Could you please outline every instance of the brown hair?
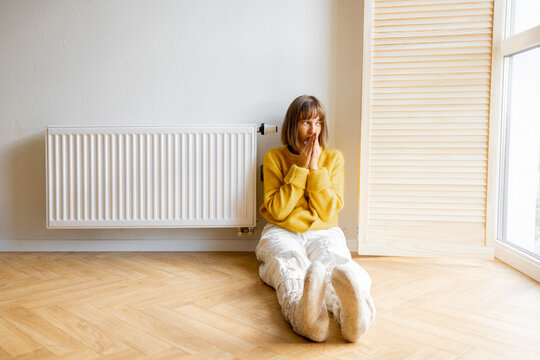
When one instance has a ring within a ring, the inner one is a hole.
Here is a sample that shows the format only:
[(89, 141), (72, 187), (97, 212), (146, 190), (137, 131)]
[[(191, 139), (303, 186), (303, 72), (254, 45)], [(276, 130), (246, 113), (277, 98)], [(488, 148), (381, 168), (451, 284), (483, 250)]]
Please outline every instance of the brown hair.
[(303, 95), (293, 100), (286, 113), (283, 123), (281, 136), (283, 144), (287, 146), (291, 146), (294, 151), (298, 152), (300, 148), (300, 144), (298, 138), (298, 124), (300, 120), (308, 120), (318, 116), (322, 124), (318, 140), (322, 148), (326, 148), (328, 134), (326, 120), (326, 114), (324, 108), (318, 99), (313, 96)]

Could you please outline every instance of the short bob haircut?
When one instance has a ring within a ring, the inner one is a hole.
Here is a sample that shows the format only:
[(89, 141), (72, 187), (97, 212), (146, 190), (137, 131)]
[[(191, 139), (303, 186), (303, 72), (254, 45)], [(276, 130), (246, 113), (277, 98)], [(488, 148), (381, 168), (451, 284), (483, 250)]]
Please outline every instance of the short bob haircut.
[(281, 136), (283, 144), (292, 148), (295, 153), (299, 153), (301, 146), (298, 139), (298, 125), (301, 120), (309, 120), (318, 116), (321, 123), (321, 129), (318, 140), (322, 148), (326, 148), (328, 135), (326, 120), (326, 114), (324, 108), (318, 99), (313, 96), (306, 95), (302, 95), (293, 100), (286, 113), (283, 123)]

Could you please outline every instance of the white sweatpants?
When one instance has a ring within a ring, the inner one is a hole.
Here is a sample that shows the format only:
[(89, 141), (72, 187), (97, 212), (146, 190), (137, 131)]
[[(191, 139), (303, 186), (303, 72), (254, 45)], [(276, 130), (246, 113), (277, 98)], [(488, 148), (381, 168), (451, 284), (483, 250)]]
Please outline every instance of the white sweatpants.
[(338, 226), (325, 230), (311, 230), (304, 233), (293, 232), (269, 223), (264, 228), (256, 250), (257, 259), (261, 262), (259, 269), (260, 278), (267, 284), (277, 290), (278, 300), (285, 318), (289, 322), (289, 306), (302, 297), (305, 273), (313, 261), (320, 261), (326, 267), (326, 280), (327, 284), (325, 298), (327, 309), (332, 312), (336, 320), (340, 321), (341, 305), (330, 280), (332, 269), (337, 265), (346, 264), (351, 268), (362, 289), (369, 297), (372, 281), (370, 276), (362, 267), (352, 260), (343, 232)]

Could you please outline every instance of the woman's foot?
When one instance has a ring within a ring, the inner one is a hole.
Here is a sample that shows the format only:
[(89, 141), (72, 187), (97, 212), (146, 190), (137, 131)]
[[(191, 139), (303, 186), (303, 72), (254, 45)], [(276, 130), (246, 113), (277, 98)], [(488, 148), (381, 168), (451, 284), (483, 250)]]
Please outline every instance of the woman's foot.
[(369, 294), (365, 291), (361, 289), (358, 279), (356, 279), (350, 267), (343, 265), (338, 265), (333, 270), (331, 276), (332, 284), (341, 303), (340, 321), (342, 334), (345, 340), (349, 342), (356, 342), (366, 333), (375, 315), (375, 308)]
[(307, 271), (304, 282), (303, 296), (295, 306), (293, 315), (290, 322), (295, 332), (316, 342), (324, 342), (328, 336), (329, 330), (329, 319), (328, 314), (324, 300), (324, 296), (326, 288), (325, 275), (326, 277), (326, 268), (319, 262), (314, 262)]

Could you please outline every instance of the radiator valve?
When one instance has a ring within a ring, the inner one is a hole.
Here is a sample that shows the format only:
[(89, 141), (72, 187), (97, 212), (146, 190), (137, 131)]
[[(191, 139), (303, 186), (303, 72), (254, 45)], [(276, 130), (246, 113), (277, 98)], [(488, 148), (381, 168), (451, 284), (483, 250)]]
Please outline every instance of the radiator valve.
[(258, 132), (262, 134), (263, 135), (271, 133), (277, 133), (278, 131), (278, 126), (276, 125), (270, 125), (265, 123), (261, 123), (260, 127), (258, 128)]
[(252, 236), (253, 234), (253, 228), (249, 227), (244, 227), (242, 228), (238, 228), (238, 236), (245, 236), (243, 235)]

